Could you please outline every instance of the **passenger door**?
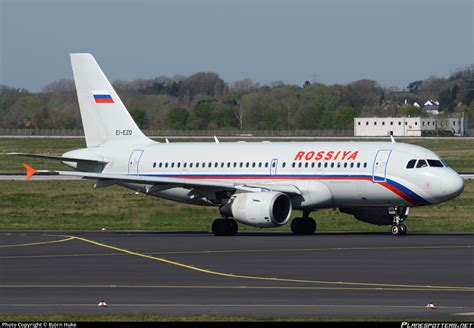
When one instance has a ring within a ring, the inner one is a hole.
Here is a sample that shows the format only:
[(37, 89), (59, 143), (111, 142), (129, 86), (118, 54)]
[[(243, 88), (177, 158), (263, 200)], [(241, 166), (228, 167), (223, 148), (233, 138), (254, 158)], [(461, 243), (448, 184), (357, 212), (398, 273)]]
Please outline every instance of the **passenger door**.
[(379, 150), (377, 153), (374, 161), (372, 177), (373, 177), (373, 182), (377, 182), (378, 183), (387, 181), (386, 180), (386, 171), (391, 152), (391, 150)]
[(134, 150), (130, 156), (128, 164), (128, 173), (129, 175), (133, 174), (134, 175), (138, 175), (139, 173), (139, 165), (140, 159), (143, 153), (143, 150)]

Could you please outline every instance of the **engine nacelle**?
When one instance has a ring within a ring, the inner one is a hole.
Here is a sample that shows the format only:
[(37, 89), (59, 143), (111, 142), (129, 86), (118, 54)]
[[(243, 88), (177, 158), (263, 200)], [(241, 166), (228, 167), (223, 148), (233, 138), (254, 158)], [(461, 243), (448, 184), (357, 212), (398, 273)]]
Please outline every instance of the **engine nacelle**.
[(284, 193), (268, 191), (270, 192), (253, 192), (239, 194), (232, 196), (231, 201), (222, 207), (221, 208), (221, 213), (232, 217), (239, 222), (250, 226), (261, 227), (276, 227), (286, 224), (290, 218), (292, 210), (292, 206), (290, 198)]
[(398, 216), (401, 223), (408, 217), (409, 209), (408, 207), (367, 207), (365, 208), (340, 208), (340, 211), (344, 213), (353, 215), (356, 219), (364, 222), (376, 225), (392, 225), (396, 216)]

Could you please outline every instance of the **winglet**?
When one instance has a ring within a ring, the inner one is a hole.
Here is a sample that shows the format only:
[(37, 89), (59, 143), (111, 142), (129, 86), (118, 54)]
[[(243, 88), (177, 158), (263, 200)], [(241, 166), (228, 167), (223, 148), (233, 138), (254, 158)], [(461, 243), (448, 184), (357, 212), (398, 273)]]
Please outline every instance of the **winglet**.
[(38, 171), (34, 169), (25, 163), (22, 163), (23, 166), (26, 170), (26, 179), (27, 181), (30, 180), (31, 177), (38, 172)]

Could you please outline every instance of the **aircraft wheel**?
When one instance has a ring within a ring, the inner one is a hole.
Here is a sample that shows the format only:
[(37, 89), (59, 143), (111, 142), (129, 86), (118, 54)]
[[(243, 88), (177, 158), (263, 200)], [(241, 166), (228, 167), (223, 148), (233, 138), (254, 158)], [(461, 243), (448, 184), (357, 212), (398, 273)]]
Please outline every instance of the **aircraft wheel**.
[(401, 234), (401, 229), (400, 225), (393, 225), (391, 229), (391, 231), (392, 235), (397, 236)]
[(315, 233), (317, 226), (316, 222), (313, 218), (309, 217), (302, 220), (306, 221), (305, 222), (305, 234), (307, 235), (311, 235)]
[(226, 234), (226, 223), (224, 219), (217, 219), (213, 221), (212, 226), (212, 231), (215, 236), (222, 236)]
[(400, 235), (406, 235), (407, 233), (407, 229), (406, 225), (402, 224), (400, 226)]
[(316, 226), (316, 221), (312, 218), (304, 218), (298, 217), (294, 219), (293, 220), (291, 224), (291, 231), (296, 235), (313, 235), (316, 230), (317, 224)]
[(303, 218), (299, 217), (295, 217), (291, 223), (291, 230), (293, 234), (298, 235), (302, 235), (304, 232), (304, 225)]
[(227, 232), (226, 235), (233, 236), (235, 236), (238, 230), (238, 226), (237, 222), (233, 219), (225, 219), (226, 231)]

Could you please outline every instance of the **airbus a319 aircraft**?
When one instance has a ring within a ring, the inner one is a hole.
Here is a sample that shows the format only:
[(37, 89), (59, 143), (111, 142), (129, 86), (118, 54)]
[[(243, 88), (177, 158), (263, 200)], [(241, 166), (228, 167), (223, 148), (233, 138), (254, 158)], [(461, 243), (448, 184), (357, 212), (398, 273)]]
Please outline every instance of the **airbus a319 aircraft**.
[[(464, 185), (462, 178), (444, 163), (438, 155), (428, 149), (413, 145), (393, 142), (231, 142), (219, 143), (216, 137), (215, 142), (158, 143), (148, 138), (139, 129), (92, 55), (83, 53), (70, 55), (87, 148), (69, 151), (61, 156), (15, 153), (19, 155), (59, 160), (77, 171), (54, 171), (59, 175), (79, 177), (96, 180), (95, 188), (119, 185), (150, 195), (184, 203), (217, 207), (221, 216), (212, 223), (212, 232), (216, 235), (235, 235), (238, 230), (237, 222), (255, 227), (278, 227), (288, 223), (293, 210), (302, 211), (302, 216), (294, 218), (291, 223), (291, 231), (297, 235), (309, 235), (316, 231), (316, 223), (309, 213), (320, 209), (337, 208), (342, 212), (352, 214), (356, 219), (376, 225), (389, 225), (393, 235), (404, 235), (407, 230), (403, 222), (407, 219), (410, 207), (436, 204), (456, 197), (463, 191)], [(29, 178), (37, 171), (25, 164)]]

